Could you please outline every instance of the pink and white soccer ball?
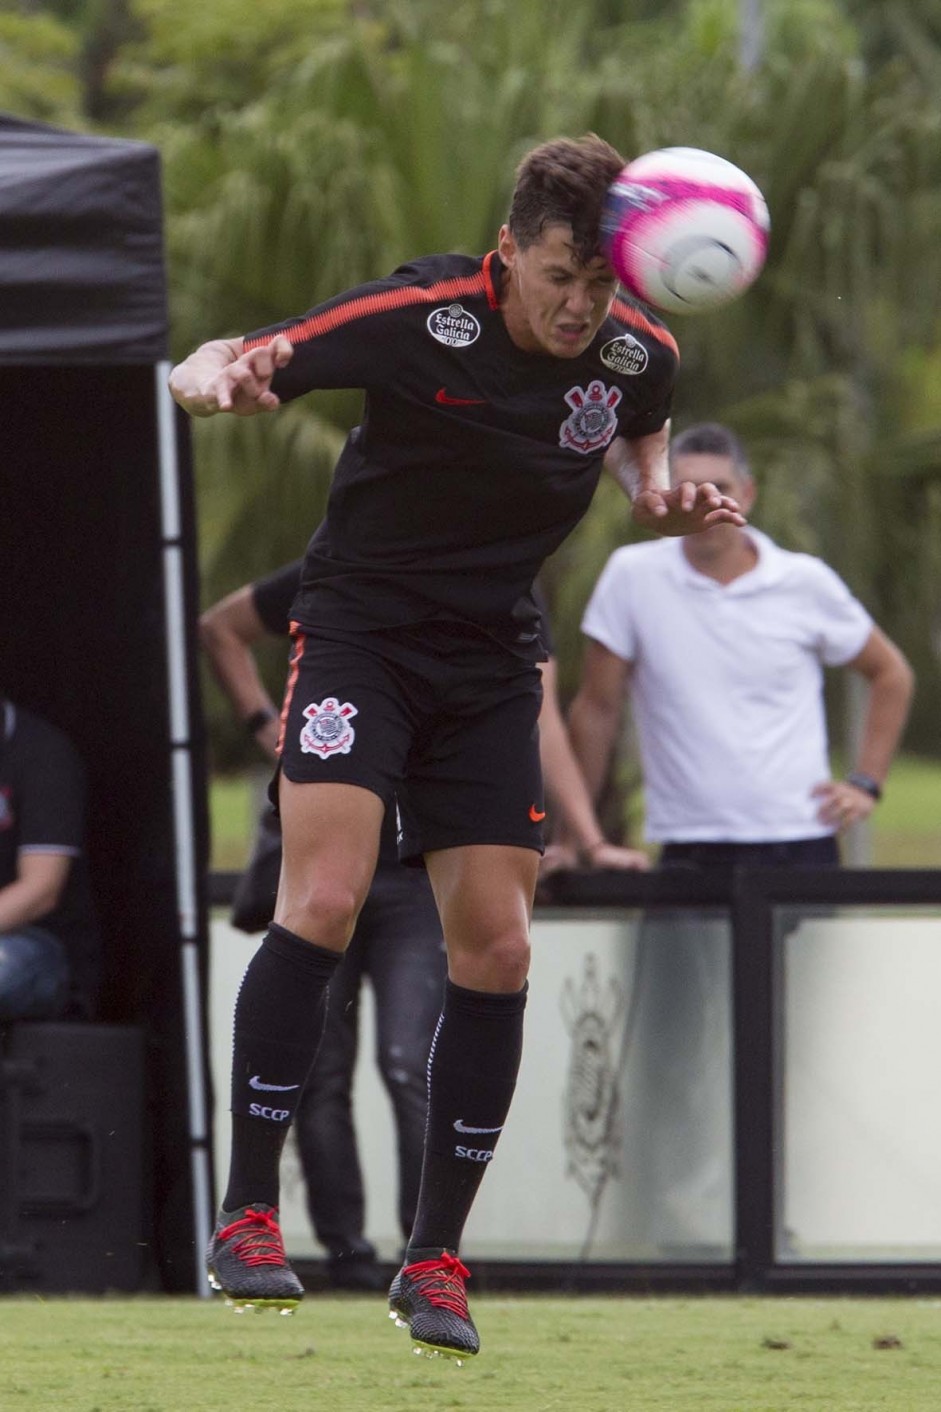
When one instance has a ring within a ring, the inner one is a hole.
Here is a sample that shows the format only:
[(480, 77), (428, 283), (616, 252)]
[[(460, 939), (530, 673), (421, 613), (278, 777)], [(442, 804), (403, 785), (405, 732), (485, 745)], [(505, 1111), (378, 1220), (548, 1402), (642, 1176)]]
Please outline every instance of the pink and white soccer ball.
[(771, 225), (766, 202), (755, 182), (731, 162), (707, 151), (683, 146), (652, 151), (628, 163), (608, 190), (601, 221), (603, 247), (620, 281), (632, 294), (660, 310), (672, 313), (696, 313), (712, 310), (738, 297), (755, 281), (765, 262)]

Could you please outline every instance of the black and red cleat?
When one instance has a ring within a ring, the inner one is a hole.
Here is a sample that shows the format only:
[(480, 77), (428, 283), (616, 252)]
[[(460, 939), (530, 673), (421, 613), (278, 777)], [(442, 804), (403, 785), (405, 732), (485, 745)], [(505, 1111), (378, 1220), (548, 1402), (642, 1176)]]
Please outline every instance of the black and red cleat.
[(291, 1314), (303, 1298), (304, 1290), (286, 1257), (276, 1209), (261, 1202), (228, 1213), (221, 1209), (207, 1251), (207, 1269), (210, 1286), (225, 1293), (227, 1303), (241, 1313), (247, 1308), (259, 1309), (276, 1308), (283, 1314)]
[(469, 1272), (456, 1255), (444, 1249), (439, 1257), (404, 1265), (394, 1279), (389, 1291), (390, 1317), (401, 1327), (407, 1327), (413, 1340), (413, 1351), (430, 1357), (441, 1356), (453, 1359), (460, 1365), (464, 1359), (479, 1353), (480, 1340), (468, 1310), (465, 1287)]

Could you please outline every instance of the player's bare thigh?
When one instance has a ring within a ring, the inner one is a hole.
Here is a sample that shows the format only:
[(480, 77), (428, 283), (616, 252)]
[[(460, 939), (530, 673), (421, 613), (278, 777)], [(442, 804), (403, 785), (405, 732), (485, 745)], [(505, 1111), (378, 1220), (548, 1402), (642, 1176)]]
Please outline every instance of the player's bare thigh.
[(470, 989), (500, 993), (516, 992), (523, 987), (529, 967), (529, 933), (540, 853), (533, 849), (504, 845), (476, 844), (430, 852), (425, 859), (441, 918), (448, 951), (449, 973), (452, 982)]
[(332, 950), (345, 950), (375, 871), (384, 806), (377, 793), (357, 785), (334, 783), (295, 783), (280, 774), (279, 801), (283, 840), (282, 866), (274, 920), (297, 935)]

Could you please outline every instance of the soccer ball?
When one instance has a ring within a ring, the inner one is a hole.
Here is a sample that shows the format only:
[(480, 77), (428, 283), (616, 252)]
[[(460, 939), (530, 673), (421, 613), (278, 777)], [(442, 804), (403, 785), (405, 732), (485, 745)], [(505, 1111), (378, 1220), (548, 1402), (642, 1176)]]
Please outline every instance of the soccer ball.
[(739, 168), (717, 155), (696, 148), (678, 147), (653, 151), (630, 162), (608, 189), (601, 220), (602, 247), (621, 283), (635, 296), (658, 309), (673, 313), (697, 313), (717, 308), (741, 295), (757, 278), (766, 258), (770, 226), (767, 205), (757, 185)]

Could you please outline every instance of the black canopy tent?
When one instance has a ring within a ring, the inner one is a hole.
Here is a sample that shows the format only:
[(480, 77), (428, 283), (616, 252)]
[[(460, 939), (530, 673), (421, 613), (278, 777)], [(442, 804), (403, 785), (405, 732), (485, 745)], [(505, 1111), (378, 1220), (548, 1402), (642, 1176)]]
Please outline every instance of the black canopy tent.
[(147, 1045), (148, 1217), (155, 1279), (167, 1290), (204, 1290), (198, 1255), (212, 1216), (208, 1128), (209, 1096), (204, 1017), (206, 828), (203, 748), (193, 627), (197, 610), (194, 512), (188, 430), (167, 392), (167, 321), (158, 151), (145, 144), (81, 135), (0, 115), (0, 386), (4, 439), (0, 483), (0, 691), (63, 727), (83, 754), (90, 777), (89, 853), (94, 891), (105, 939), (105, 981), (100, 1020), (143, 1028)]

